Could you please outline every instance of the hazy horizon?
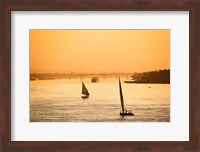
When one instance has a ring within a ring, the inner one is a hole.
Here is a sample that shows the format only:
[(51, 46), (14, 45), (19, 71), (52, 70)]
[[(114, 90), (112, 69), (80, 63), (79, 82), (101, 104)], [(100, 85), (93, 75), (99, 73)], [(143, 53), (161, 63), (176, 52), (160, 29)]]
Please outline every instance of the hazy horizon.
[(42, 73), (55, 74), (59, 73), (62, 74), (130, 74), (139, 73), (143, 73), (152, 71), (167, 70), (171, 70), (169, 69), (158, 69), (154, 70), (147, 71), (137, 72), (106, 72), (92, 73), (85, 73), (71, 72), (67, 72), (63, 71), (57, 72), (43, 71), (44, 70), (39, 71), (35, 71), (31, 72), (31, 74), (36, 73), (44, 74)]

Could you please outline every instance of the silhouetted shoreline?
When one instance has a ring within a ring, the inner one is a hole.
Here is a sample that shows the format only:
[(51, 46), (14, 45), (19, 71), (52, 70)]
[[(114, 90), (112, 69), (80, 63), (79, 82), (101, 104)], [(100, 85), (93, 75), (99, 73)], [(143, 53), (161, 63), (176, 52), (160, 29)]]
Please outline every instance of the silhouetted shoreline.
[(134, 73), (133, 77), (132, 75), (132, 80), (128, 81), (124, 81), (124, 83), (144, 83), (144, 84), (148, 83), (163, 84), (170, 84), (170, 70), (168, 69), (169, 70), (163, 69), (165, 70), (159, 70), (146, 72), (140, 73)]

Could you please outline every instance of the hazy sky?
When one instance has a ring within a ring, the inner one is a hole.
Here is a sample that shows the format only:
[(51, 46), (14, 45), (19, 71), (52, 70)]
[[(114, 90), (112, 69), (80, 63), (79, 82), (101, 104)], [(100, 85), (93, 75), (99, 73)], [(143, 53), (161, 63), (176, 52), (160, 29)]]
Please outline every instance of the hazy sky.
[(108, 73), (117, 72), (130, 73), (139, 72), (162, 69), (170, 69), (170, 30), (30, 30), (30, 62), (31, 72), (63, 72), (86, 73)]

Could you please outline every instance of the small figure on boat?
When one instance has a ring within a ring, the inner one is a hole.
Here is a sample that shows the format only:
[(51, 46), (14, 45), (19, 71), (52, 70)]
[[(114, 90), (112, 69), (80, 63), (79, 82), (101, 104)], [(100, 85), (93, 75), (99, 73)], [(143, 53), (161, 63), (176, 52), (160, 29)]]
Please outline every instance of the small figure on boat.
[(86, 87), (82, 81), (82, 94), (85, 96), (80, 97), (84, 99), (89, 98), (89, 94), (90, 95)]
[(122, 90), (120, 78), (119, 79), (119, 84), (120, 98), (122, 110), (120, 113), (121, 116), (133, 116), (134, 115), (131, 110), (125, 110), (124, 105), (123, 95)]

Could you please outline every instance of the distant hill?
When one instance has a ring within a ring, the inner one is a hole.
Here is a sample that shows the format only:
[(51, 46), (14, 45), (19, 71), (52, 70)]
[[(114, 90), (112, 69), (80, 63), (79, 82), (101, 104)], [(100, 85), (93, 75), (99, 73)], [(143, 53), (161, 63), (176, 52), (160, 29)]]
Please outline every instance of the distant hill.
[(146, 72), (140, 73), (134, 73), (132, 77), (133, 78), (131, 79), (135, 81), (124, 81), (126, 83), (170, 83), (170, 70), (168, 69), (169, 70), (163, 69), (165, 70), (153, 71)]

